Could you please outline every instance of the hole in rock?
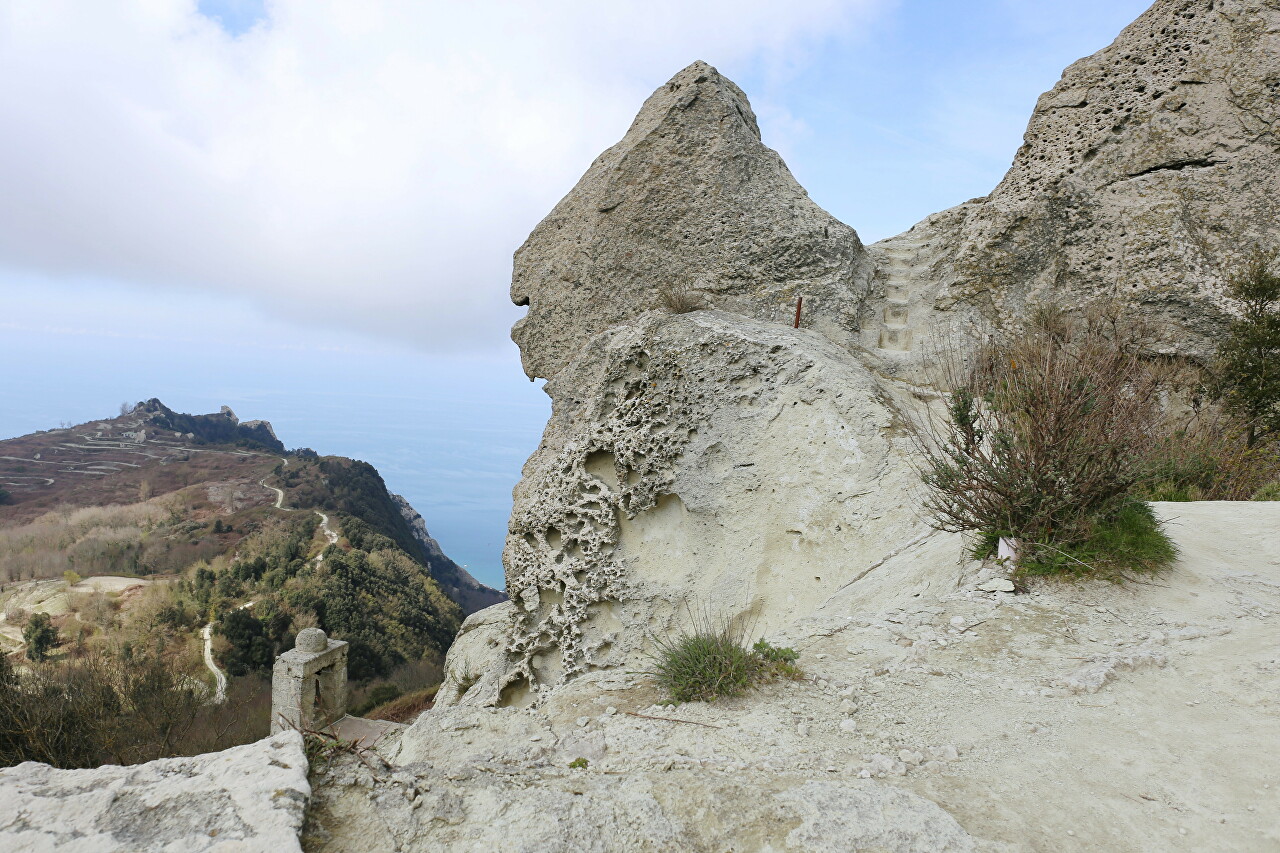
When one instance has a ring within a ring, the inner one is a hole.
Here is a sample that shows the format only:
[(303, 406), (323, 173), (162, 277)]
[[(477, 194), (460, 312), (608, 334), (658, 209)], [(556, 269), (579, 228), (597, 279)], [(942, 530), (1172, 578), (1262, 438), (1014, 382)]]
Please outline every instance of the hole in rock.
[(606, 450), (596, 450), (589, 454), (584, 461), (584, 467), (587, 473), (601, 481), (615, 491), (619, 489), (619, 482), (614, 455)]

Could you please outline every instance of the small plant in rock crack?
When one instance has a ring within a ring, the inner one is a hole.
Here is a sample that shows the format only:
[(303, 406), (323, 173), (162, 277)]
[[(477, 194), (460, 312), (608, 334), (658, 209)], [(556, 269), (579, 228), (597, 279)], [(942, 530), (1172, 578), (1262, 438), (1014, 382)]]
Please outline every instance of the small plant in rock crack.
[(657, 640), (650, 674), (674, 702), (713, 701), (718, 698), (738, 696), (755, 686), (778, 677), (798, 678), (803, 675), (795, 663), (799, 655), (792, 649), (776, 648), (762, 639), (753, 646), (747, 646), (746, 631), (729, 620), (719, 620), (705, 616), (694, 619), (691, 627), (671, 637)]
[(702, 298), (696, 291), (686, 284), (680, 283), (664, 283), (657, 288), (657, 299), (660, 306), (669, 313), (679, 314), (688, 313), (704, 307)]
[(753, 653), (759, 657), (768, 667), (772, 668), (772, 674), (792, 679), (797, 679), (803, 677), (803, 672), (795, 665), (800, 653), (789, 647), (775, 647), (762, 638), (753, 645)]
[(584, 757), (578, 757), (569, 763), (568, 766), (571, 769), (586, 769), (589, 765), (589, 761)]
[(455, 670), (452, 674), (457, 687), (457, 696), (460, 698), (468, 692), (481, 678), (481, 673), (472, 669), (470, 662), (466, 662), (462, 666), (460, 670)]

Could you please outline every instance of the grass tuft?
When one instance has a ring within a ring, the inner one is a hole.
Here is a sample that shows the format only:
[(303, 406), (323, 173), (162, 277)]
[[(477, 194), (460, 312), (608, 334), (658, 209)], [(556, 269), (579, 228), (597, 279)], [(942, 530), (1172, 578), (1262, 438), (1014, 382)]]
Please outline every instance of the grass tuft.
[(796, 664), (798, 653), (791, 649), (774, 647), (763, 639), (748, 647), (744, 631), (729, 620), (716, 621), (708, 617), (696, 621), (692, 628), (671, 638), (658, 641), (650, 674), (674, 702), (708, 701), (741, 695), (758, 684), (781, 677), (796, 679), (804, 675)]
[(1096, 576), (1119, 581), (1132, 574), (1149, 574), (1168, 568), (1177, 559), (1177, 548), (1163, 530), (1150, 505), (1141, 501), (1128, 501), (1109, 519), (1096, 521), (1078, 542), (1052, 545), (1031, 543), (1018, 568), (1018, 575), (1043, 575)]
[(1256, 501), (1280, 501), (1280, 481), (1276, 481), (1268, 484), (1252, 495), (1251, 500)]
[(657, 297), (660, 306), (670, 313), (678, 314), (689, 313), (703, 307), (703, 302), (699, 294), (686, 284), (674, 283), (664, 283), (657, 288)]

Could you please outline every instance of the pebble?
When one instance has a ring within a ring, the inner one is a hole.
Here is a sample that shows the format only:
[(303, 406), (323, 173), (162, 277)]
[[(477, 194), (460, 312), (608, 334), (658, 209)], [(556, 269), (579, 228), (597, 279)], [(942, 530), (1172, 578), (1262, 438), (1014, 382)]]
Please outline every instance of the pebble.
[(576, 721), (577, 726), (584, 727), (588, 725), (590, 718), (585, 716), (579, 716)]
[(542, 735), (534, 735), (530, 737), (530, 742), (538, 742), (542, 740)]
[(854, 733), (857, 729), (857, 722), (852, 719), (845, 719), (840, 722), (839, 727), (841, 731), (848, 733)]
[(612, 716), (617, 714), (617, 708), (614, 706), (608, 706), (605, 711), (605, 715)]
[(800, 723), (797, 727), (797, 733), (799, 737), (806, 738), (810, 735), (810, 726), (806, 723)]
[(857, 704), (848, 699), (843, 699), (840, 704), (840, 711), (845, 714), (851, 714), (857, 711)]
[(954, 627), (958, 628), (963, 626), (967, 623), (964, 617), (959, 616), (955, 616), (950, 619), (950, 624)]
[(920, 752), (905, 749), (901, 749), (898, 754), (900, 760), (905, 764), (914, 766), (923, 763), (924, 757)]

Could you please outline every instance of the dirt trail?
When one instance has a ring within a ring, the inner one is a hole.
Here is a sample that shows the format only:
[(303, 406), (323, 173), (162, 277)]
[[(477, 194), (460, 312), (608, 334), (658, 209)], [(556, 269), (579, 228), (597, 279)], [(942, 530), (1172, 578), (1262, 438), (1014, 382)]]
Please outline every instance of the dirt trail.
[[(205, 665), (213, 673), (215, 680), (215, 694), (211, 701), (215, 704), (223, 704), (226, 700), (227, 676), (215, 663), (212, 653), (212, 631), (214, 623), (210, 622), (205, 625), (202, 630), (203, 644), (203, 653)], [(257, 602), (251, 601), (241, 605), (236, 609), (246, 609), (251, 607)]]
[[(318, 510), (312, 510), (321, 520), (321, 530), (330, 546), (335, 545), (340, 535), (331, 528), (329, 516)], [(268, 485), (265, 476), (260, 482), (261, 486), (276, 493), (276, 500), (273, 508), (289, 512), (298, 511), (298, 508), (283, 506), (285, 495), (282, 489)], [(323, 561), (324, 554), (323, 550), (314, 558), (317, 565)], [(282, 457), (281, 460), (284, 465), (288, 466), (288, 459)]]

